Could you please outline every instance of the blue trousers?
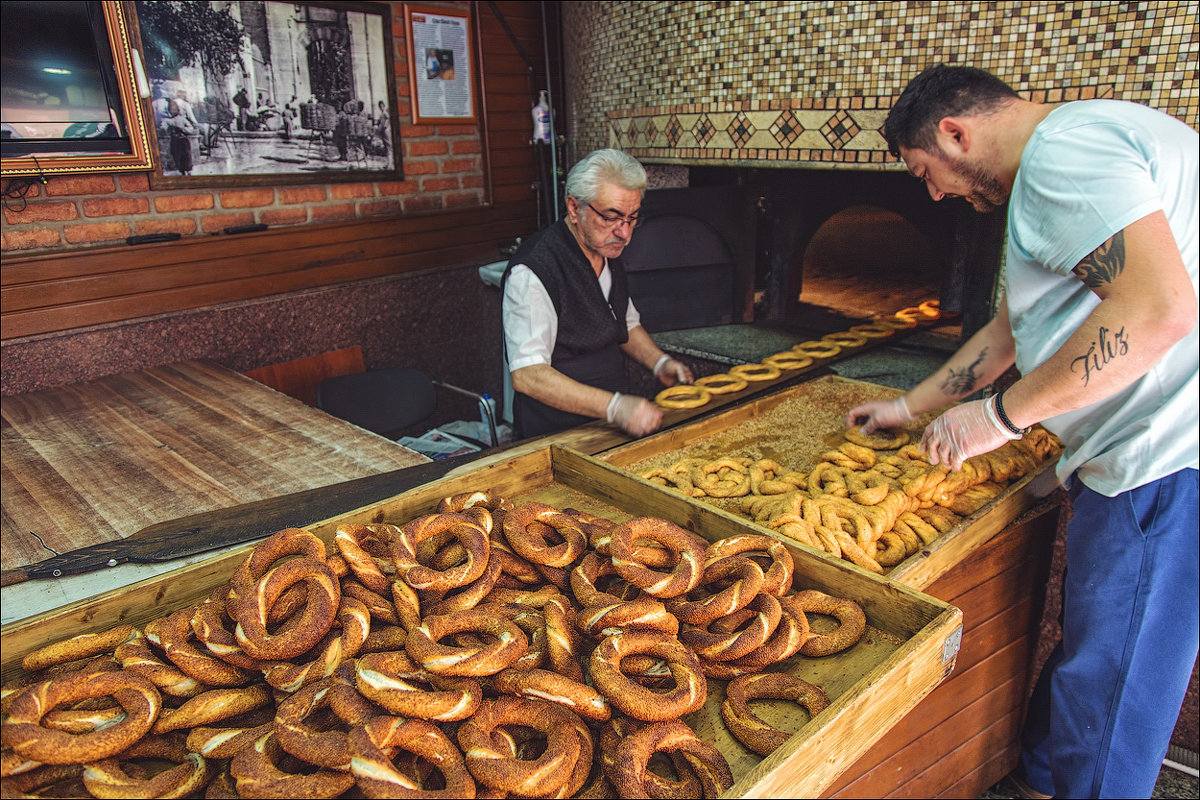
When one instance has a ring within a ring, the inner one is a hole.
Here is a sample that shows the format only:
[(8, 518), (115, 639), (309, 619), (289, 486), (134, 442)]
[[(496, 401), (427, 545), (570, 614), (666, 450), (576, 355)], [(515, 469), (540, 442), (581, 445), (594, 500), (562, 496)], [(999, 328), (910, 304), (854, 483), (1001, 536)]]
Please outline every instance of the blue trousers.
[(1066, 568), (1062, 616), (1063, 636), (1042, 672), (1032, 697), (1023, 734), (1022, 764), (1027, 782), (1036, 790), (1059, 797), (1151, 797), (1196, 660), (1200, 625), (1197, 555), (1198, 470), (1187, 469), (1110, 499), (1076, 482), (1071, 492), (1075, 513), (1068, 526)]

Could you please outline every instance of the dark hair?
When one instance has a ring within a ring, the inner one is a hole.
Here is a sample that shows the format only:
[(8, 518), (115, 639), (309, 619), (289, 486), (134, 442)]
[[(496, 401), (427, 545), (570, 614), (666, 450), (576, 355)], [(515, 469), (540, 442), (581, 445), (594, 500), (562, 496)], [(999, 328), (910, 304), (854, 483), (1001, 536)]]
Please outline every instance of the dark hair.
[(909, 149), (917, 148), (930, 152), (939, 152), (936, 137), (937, 126), (943, 118), (950, 116), (968, 116), (989, 113), (1019, 96), (1012, 88), (995, 76), (983, 70), (971, 67), (938, 64), (926, 69), (910, 82), (888, 114), (882, 131), (892, 155), (898, 158), (900, 146)]

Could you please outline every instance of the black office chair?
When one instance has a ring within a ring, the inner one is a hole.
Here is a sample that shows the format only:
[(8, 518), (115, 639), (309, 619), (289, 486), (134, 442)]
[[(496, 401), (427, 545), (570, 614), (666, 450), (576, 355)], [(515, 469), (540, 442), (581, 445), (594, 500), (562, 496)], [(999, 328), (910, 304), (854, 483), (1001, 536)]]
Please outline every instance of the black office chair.
[(491, 444), (466, 438), (482, 448), (498, 446), (499, 441), (491, 404), (483, 395), (442, 382), (433, 380), (420, 370), (404, 367), (363, 372), (327, 378), (317, 385), (317, 407), (334, 416), (381, 435), (389, 435), (428, 419), (437, 408), (437, 389), (442, 388), (473, 398), (478, 402), (482, 419), (487, 421)]

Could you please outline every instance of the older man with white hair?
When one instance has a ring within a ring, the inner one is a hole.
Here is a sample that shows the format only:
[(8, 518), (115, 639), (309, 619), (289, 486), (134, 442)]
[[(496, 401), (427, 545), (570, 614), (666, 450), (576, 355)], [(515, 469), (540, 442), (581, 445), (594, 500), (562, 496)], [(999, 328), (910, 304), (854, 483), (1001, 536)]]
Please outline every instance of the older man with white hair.
[(607, 148), (587, 155), (568, 174), (566, 186), (566, 217), (523, 242), (504, 272), (503, 315), (506, 354), (514, 391), (513, 417), (517, 435), (522, 438), (563, 430), (600, 417), (637, 437), (659, 429), (663, 413), (652, 401), (627, 393), (625, 355), (649, 369), (666, 386), (694, 380), (687, 366), (661, 352), (643, 327), (631, 298), (620, 254), (629, 243), (639, 218), (646, 178), (644, 169), (631, 155)]

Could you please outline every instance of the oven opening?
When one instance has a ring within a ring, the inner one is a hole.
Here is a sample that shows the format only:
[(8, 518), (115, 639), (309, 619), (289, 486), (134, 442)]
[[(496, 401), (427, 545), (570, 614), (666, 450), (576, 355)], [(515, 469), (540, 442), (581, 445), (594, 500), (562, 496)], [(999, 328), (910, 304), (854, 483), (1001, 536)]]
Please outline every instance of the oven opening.
[(939, 298), (944, 272), (932, 245), (912, 223), (895, 212), (876, 206), (863, 204), (849, 207), (830, 216), (817, 230), (801, 252), (794, 254), (789, 272), (789, 305), (785, 312), (788, 320), (803, 327), (825, 327), (817, 324), (833, 317), (839, 320), (858, 320), (889, 315), (927, 300)]

